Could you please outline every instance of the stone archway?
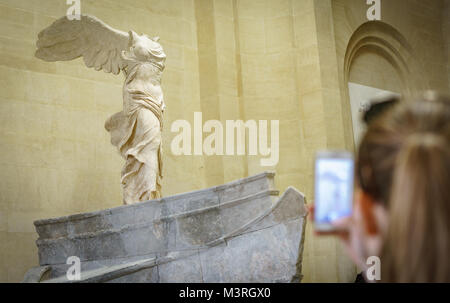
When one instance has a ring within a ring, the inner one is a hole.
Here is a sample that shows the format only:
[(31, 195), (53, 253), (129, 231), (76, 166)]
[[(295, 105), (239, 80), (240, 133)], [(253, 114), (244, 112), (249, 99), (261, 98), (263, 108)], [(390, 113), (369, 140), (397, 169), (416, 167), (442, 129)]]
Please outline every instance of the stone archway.
[[(355, 138), (355, 134), (350, 97), (350, 93), (348, 85), (353, 67), (359, 56), (363, 56), (369, 54), (377, 56), (388, 64), (396, 74), (395, 76), (400, 86), (396, 92), (409, 96), (429, 86), (422, 80), (418, 61), (410, 44), (404, 36), (396, 29), (392, 26), (382, 21), (369, 21), (362, 24), (351, 34), (346, 47), (342, 68), (342, 85), (341, 95), (343, 102), (343, 115), (346, 120), (344, 131), (348, 140), (349, 145), (355, 149), (357, 148), (357, 143)], [(377, 88), (383, 89), (382, 86)]]
[(352, 65), (356, 57), (363, 52), (368, 52), (375, 53), (388, 61), (399, 75), (402, 85), (402, 93), (406, 95), (410, 94), (416, 91), (422, 90), (426, 86), (421, 79), (418, 64), (411, 46), (401, 33), (389, 24), (379, 21), (370, 21), (361, 25), (352, 35), (348, 43), (344, 60), (344, 82), (348, 83)]

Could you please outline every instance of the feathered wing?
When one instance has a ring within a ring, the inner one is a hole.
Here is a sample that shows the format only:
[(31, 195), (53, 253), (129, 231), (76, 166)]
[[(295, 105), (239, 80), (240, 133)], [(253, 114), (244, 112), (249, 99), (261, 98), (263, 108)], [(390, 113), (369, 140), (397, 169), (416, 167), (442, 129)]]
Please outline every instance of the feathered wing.
[(75, 59), (82, 56), (87, 67), (93, 68), (117, 75), (127, 65), (121, 56), (121, 52), (128, 48), (130, 37), (128, 33), (114, 29), (95, 17), (86, 15), (82, 15), (80, 20), (70, 20), (66, 17), (60, 18), (51, 25), (40, 32), (38, 36), (36, 57), (46, 61), (67, 61)]

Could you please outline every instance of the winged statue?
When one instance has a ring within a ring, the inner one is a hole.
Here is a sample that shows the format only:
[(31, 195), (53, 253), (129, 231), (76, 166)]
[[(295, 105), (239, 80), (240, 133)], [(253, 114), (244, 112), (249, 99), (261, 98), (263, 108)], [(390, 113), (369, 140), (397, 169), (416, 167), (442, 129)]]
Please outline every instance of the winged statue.
[(79, 20), (70, 20), (66, 17), (62, 17), (39, 33), (37, 43), (36, 57), (45, 61), (67, 61), (82, 57), (86, 66), (93, 69), (117, 75), (122, 71), (126, 79), (123, 86), (123, 110), (111, 116), (105, 123), (105, 127), (111, 136), (111, 142), (118, 150), (125, 161), (121, 174), (124, 204), (131, 204), (161, 197), (162, 165), (162, 140), (161, 135), (163, 124), (163, 115), (165, 107), (161, 85), (161, 78), (166, 57), (158, 37), (152, 38), (145, 35), (139, 35), (133, 31), (125, 32), (112, 28), (94, 16), (82, 15)]

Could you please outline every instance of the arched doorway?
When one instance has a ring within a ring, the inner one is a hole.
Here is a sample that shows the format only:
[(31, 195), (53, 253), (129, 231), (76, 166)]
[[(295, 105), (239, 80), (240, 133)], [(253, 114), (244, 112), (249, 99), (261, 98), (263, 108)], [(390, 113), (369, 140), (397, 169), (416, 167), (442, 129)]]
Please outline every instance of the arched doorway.
[(389, 24), (379, 21), (370, 21), (361, 25), (352, 35), (348, 43), (344, 60), (344, 80), (347, 87), (346, 93), (352, 120), (352, 130), (355, 148), (364, 130), (364, 126), (360, 120), (360, 116), (368, 100), (388, 94), (396, 94), (409, 95), (415, 91), (422, 89), (424, 83), (420, 79), (419, 69), (411, 46), (401, 33)]

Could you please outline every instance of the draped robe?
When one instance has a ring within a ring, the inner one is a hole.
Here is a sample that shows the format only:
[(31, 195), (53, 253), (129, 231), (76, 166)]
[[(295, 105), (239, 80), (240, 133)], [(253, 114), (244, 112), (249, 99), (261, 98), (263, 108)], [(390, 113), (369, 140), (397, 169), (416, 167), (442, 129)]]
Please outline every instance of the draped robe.
[(119, 152), (126, 162), (122, 170), (121, 180), (123, 191), (123, 204), (129, 204), (161, 197), (162, 165), (162, 137), (161, 139), (163, 112), (165, 107), (160, 82), (161, 70), (155, 64), (148, 63), (137, 63), (126, 70), (126, 78), (123, 89), (123, 111), (116, 113), (105, 122), (105, 128), (111, 135), (111, 143), (118, 148)]

